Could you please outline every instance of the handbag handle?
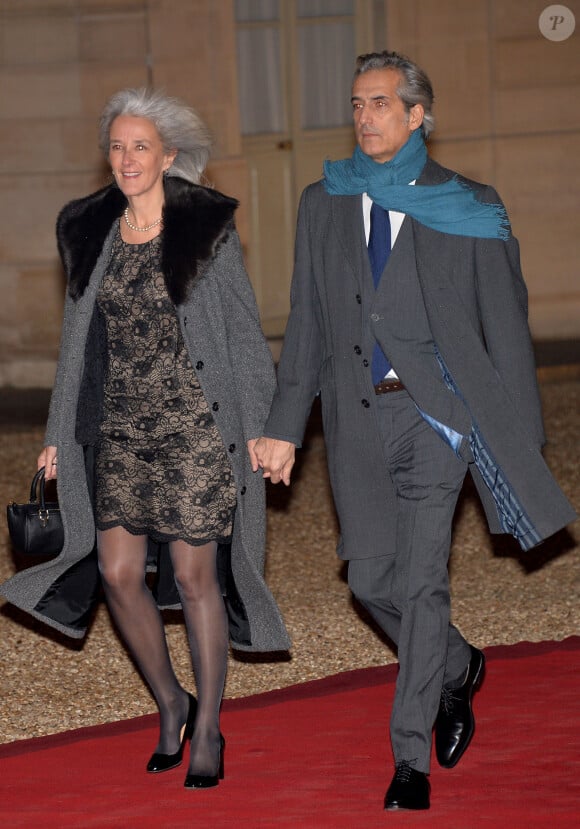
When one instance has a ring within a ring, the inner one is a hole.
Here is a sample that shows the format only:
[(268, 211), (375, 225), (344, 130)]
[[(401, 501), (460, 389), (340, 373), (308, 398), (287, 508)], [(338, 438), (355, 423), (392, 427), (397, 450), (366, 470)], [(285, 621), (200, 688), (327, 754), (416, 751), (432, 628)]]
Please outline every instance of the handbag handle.
[[(39, 510), (38, 514), (42, 525), (45, 526), (49, 518), (49, 512), (46, 508), (45, 503), (45, 468), (43, 465), (34, 476), (31, 484), (30, 497), (30, 501), (33, 503), (39, 503)], [(37, 491), (39, 495), (39, 499), (37, 496)]]

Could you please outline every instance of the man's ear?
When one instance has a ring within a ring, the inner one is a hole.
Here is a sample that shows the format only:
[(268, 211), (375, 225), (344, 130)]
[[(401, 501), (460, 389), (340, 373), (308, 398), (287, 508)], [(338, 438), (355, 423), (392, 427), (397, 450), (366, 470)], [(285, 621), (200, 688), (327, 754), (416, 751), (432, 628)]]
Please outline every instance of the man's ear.
[(416, 104), (410, 108), (409, 113), (409, 121), (408, 121), (410, 129), (414, 131), (422, 125), (424, 116), (424, 107), (420, 104)]

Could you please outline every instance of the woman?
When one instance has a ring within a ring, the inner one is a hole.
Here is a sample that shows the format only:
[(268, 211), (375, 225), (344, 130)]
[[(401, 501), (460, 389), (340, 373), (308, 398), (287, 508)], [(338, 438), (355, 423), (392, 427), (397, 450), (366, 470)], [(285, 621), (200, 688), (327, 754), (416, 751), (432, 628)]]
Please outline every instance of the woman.
[[(65, 548), (55, 561), (20, 573), (1, 588), (7, 598), (57, 628), (76, 636), (84, 634), (93, 587), (89, 572), (96, 526), (98, 566), (111, 615), (156, 701), (160, 714), (160, 737), (146, 770), (159, 773), (180, 764), (187, 739), (192, 739), (186, 788), (214, 787), (223, 773), (223, 747), (218, 721), (228, 654), (228, 621), (217, 571), (226, 590), (233, 645), (248, 650), (284, 650), (290, 645), (280, 614), (262, 579), (264, 550), (264, 496), (262, 479), (252, 473), (255, 443), (261, 433), (275, 385), (271, 356), (260, 327), (255, 301), (243, 264), (233, 218), (237, 202), (198, 184), (209, 154), (210, 136), (197, 115), (178, 101), (144, 89), (126, 89), (110, 98), (100, 121), (100, 144), (110, 163), (115, 184), (65, 206), (57, 222), (58, 245), (68, 279), (61, 348), (45, 441), (37, 465), (46, 467), (46, 480), (56, 477), (65, 532)], [(158, 605), (175, 606), (179, 601), (183, 610), (198, 692), (198, 702), (181, 687), (172, 668)], [(152, 564), (152, 552), (158, 554), (157, 604), (144, 579)]]

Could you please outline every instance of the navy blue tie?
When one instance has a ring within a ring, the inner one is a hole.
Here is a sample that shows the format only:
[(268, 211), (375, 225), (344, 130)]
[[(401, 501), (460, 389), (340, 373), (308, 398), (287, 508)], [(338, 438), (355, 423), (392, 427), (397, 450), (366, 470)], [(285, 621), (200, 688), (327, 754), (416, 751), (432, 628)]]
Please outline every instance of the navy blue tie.
[[(391, 232), (389, 215), (388, 211), (373, 202), (371, 210), (371, 217), (368, 252), (371, 265), (375, 289), (378, 287), (382, 273), (390, 255), (391, 249)], [(391, 365), (377, 342), (373, 350), (371, 370), (373, 384), (377, 384), (384, 378), (391, 368)]]

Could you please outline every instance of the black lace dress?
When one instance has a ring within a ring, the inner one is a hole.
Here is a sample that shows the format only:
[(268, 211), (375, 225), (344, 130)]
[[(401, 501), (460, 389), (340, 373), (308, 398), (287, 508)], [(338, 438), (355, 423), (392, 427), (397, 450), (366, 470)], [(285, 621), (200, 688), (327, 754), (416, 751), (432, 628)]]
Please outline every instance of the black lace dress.
[(210, 540), (227, 541), (231, 535), (236, 496), (230, 464), (219, 433), (188, 356), (174, 306), (168, 296), (160, 264), (160, 236), (147, 243), (136, 245), (124, 243), (118, 231), (109, 265), (98, 294), (97, 302), (106, 324), (108, 364), (106, 368), (104, 411), (96, 462), (96, 522), (100, 530), (121, 526), (133, 534), (146, 534), (158, 541), (183, 540), (192, 545), (201, 545)]

